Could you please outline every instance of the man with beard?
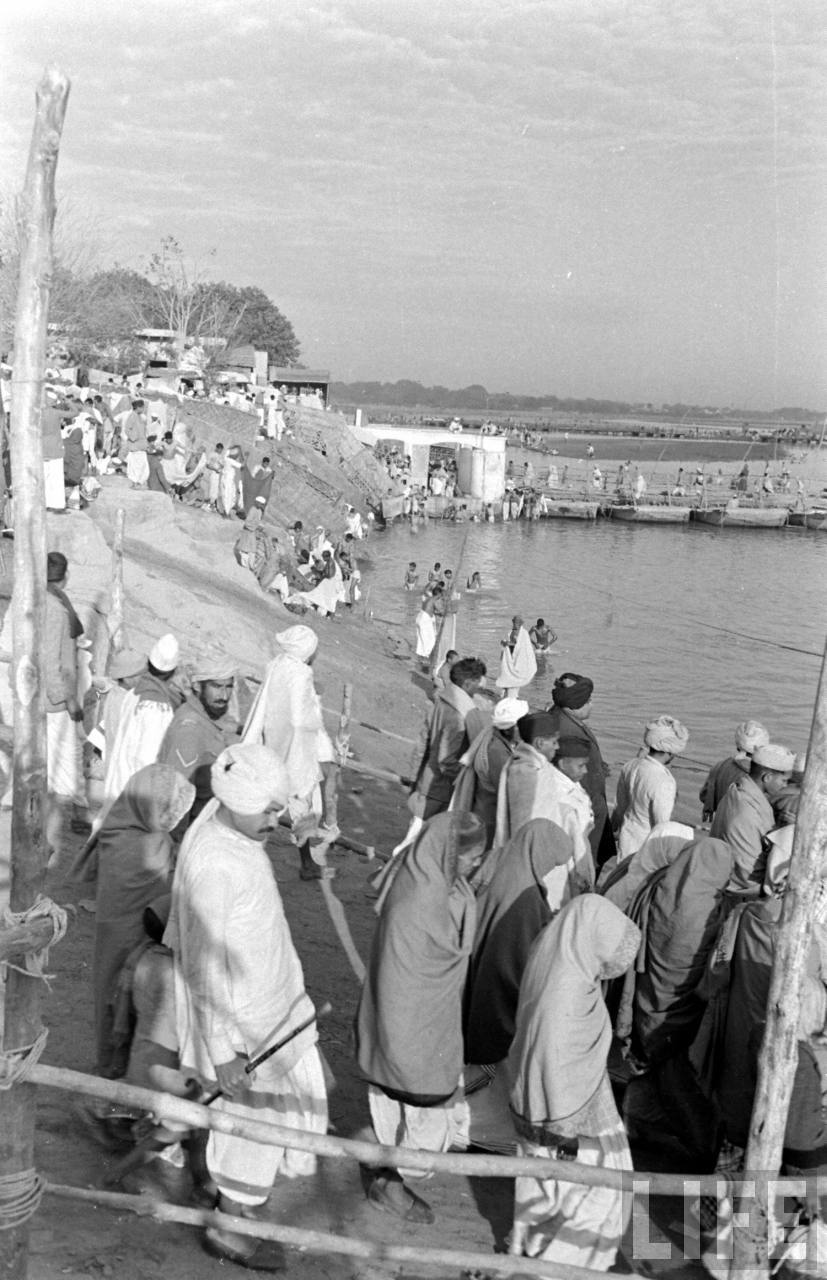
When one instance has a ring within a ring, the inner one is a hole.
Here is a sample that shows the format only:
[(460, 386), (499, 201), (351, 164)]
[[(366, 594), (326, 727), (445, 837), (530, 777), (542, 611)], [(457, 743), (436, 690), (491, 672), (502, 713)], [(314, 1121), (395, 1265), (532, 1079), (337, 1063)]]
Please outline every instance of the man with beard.
[(192, 692), (174, 714), (162, 744), (159, 761), (172, 766), (192, 782), (196, 789), (196, 797), (189, 815), (189, 822), (193, 821), (212, 795), (210, 776), (211, 766), (220, 753), (237, 737), (237, 725), (228, 714), (231, 699), (234, 691), (235, 665), (230, 659), (220, 655), (207, 655), (195, 663), (191, 670)]

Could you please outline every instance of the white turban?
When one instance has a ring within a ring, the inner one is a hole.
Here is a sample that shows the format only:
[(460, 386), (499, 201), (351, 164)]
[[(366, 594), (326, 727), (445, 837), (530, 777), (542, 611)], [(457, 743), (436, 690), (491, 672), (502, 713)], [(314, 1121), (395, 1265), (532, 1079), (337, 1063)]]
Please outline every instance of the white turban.
[(263, 745), (253, 744), (237, 744), (228, 747), (218, 756), (211, 768), (211, 784), (214, 797), (230, 810), (242, 816), (261, 814), (272, 804), (286, 805), (289, 791), (287, 771), (273, 751)]
[(175, 636), (168, 632), (156, 642), (149, 654), (149, 662), (156, 670), (164, 673), (172, 671), (177, 667), (179, 658), (179, 645)]
[(682, 753), (687, 747), (689, 740), (689, 733), (685, 726), (677, 719), (667, 715), (663, 715), (647, 724), (644, 735), (644, 744), (652, 750), (665, 752), (675, 755)]
[(230, 680), (236, 675), (237, 669), (235, 662), (226, 655), (218, 653), (204, 653), (192, 662), (190, 670), (190, 677), (195, 682), (213, 681), (220, 682)]
[(761, 724), (755, 720), (748, 720), (739, 724), (735, 730), (735, 745), (738, 750), (751, 755), (759, 747), (769, 743), (770, 737), (768, 730)]
[(511, 728), (525, 715), (529, 712), (529, 704), (524, 700), (506, 697), (502, 699), (496, 704), (492, 718), (494, 727), (501, 729)]
[(307, 662), (314, 654), (318, 645), (318, 637), (312, 629), (303, 625), (296, 625), (288, 628), (284, 631), (276, 634), (275, 639), (282, 651), (302, 662)]

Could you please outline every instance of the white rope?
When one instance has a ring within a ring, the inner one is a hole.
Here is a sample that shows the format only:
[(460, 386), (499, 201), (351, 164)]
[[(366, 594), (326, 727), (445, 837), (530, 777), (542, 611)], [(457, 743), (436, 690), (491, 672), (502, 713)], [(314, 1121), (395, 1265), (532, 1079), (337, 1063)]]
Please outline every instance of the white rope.
[(0, 1176), (0, 1231), (12, 1230), (21, 1226), (38, 1210), (44, 1190), (43, 1180), (33, 1167), (16, 1173)]
[(44, 967), (47, 963), (51, 947), (64, 937), (68, 927), (68, 910), (54, 903), (49, 897), (39, 894), (31, 907), (21, 912), (12, 912), (7, 908), (3, 910), (2, 923), (9, 927), (17, 927), (27, 925), (38, 919), (47, 918), (51, 920), (52, 928), (52, 936), (40, 947), (27, 953), (25, 957), (24, 968), (7, 961), (3, 961), (2, 965), (29, 976), (41, 979), (47, 983), (55, 975), (44, 972)]

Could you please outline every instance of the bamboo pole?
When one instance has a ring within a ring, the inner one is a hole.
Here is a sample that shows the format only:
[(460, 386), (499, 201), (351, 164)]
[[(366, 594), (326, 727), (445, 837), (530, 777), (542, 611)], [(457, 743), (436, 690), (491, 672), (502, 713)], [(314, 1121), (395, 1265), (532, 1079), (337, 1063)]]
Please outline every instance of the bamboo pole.
[[(15, 507), (14, 586), (12, 601), (14, 744), (10, 903), (15, 912), (30, 908), (42, 886), (47, 862), (44, 829), (47, 778), (45, 693), (43, 676), (46, 591), (46, 528), (41, 418), (49, 296), (53, 263), (53, 226), (55, 214), (55, 173), (69, 90), (69, 79), (56, 67), (48, 67), (36, 91), (36, 111), (20, 212), (21, 263), (15, 332), (12, 398), (11, 463)], [(0, 1177), (17, 1174), (32, 1167), (36, 1092), (28, 1083), (0, 1093)], [(6, 1052), (31, 1044), (41, 1030), (39, 983), (11, 968), (6, 981), (2, 1046)], [(27, 1272), (29, 1224), (0, 1232), (0, 1274), (7, 1280), (23, 1280)]]
[(768, 1272), (769, 1181), (776, 1178), (781, 1165), (787, 1119), (798, 1060), (798, 1028), (803, 980), (806, 974), (815, 909), (823, 878), (827, 872), (827, 652), (825, 648), (807, 754), (807, 764), (803, 781), (788, 882), (774, 950), (766, 1024), (758, 1065), (758, 1076), (745, 1161), (746, 1176), (755, 1177), (755, 1197), (750, 1206), (750, 1229), (735, 1232), (735, 1262), (742, 1280), (764, 1280)]
[[(309, 1152), (323, 1158), (353, 1159), (368, 1167), (408, 1167), (419, 1171), (468, 1177), (514, 1178), (520, 1176), (549, 1179), (586, 1186), (600, 1186), (641, 1195), (689, 1196), (721, 1194), (722, 1178), (716, 1174), (704, 1175), (637, 1171), (627, 1172), (548, 1158), (506, 1156), (489, 1154), (435, 1153), (298, 1130), (204, 1106), (174, 1095), (40, 1063), (30, 1069), (29, 1079), (36, 1084), (102, 1099), (147, 1112), (157, 1119), (174, 1121), (189, 1128), (200, 1128), (242, 1137), (254, 1142)], [(728, 1194), (742, 1179), (725, 1180)]]
[(124, 622), (123, 549), (125, 522), (125, 510), (119, 507), (116, 512), (112, 552), (111, 587), (111, 608), (109, 621), (110, 649), (112, 653), (120, 652), (124, 647)]
[(0, 963), (4, 963), (9, 959), (15, 960), (40, 950), (50, 942), (54, 935), (54, 927), (50, 917), (38, 917), (29, 922), (0, 929)]
[[(548, 1277), (552, 1280), (599, 1280), (603, 1273), (575, 1265), (510, 1255), (386, 1244), (258, 1220), (252, 1221), (209, 1210), (181, 1207), (155, 1200), (146, 1195), (134, 1195), (46, 1183), (44, 1192), (57, 1197), (118, 1210), (124, 1210), (162, 1222), (183, 1223), (198, 1227), (216, 1227), (252, 1238), (277, 1241), (289, 1247), (316, 1254), (337, 1254), (385, 1263), (414, 1265), (418, 1274), (421, 1266), (437, 1269), (441, 1275), (450, 1270), (461, 1274), (478, 1273), (501, 1276), (533, 1276)], [(636, 1273), (626, 1273), (625, 1280), (644, 1280)]]

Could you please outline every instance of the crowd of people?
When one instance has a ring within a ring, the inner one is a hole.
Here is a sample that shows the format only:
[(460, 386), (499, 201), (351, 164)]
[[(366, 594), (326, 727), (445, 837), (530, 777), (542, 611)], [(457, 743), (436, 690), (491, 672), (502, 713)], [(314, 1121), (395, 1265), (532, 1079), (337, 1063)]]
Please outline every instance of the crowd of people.
[[(574, 671), (558, 676), (549, 707), (534, 710), (520, 697), (533, 637), (517, 615), (503, 647), (498, 701), (480, 697), (486, 666), (474, 656), (447, 655), (429, 712), (409, 797), (410, 828), (374, 881), (377, 921), (356, 1020), (355, 1058), (365, 1085), (373, 1133), (379, 1142), (421, 1153), (476, 1148), (631, 1172), (630, 1142), (659, 1147), (680, 1171), (738, 1170), (743, 1162), (768, 990), (805, 762), (752, 719), (736, 727), (734, 753), (714, 766), (701, 789), (695, 827), (673, 821), (677, 786), (670, 765), (689, 745), (689, 730), (670, 714), (651, 719), (638, 753), (621, 767), (613, 807), (606, 794), (607, 768), (590, 722), (595, 683)], [(312, 672), (318, 636), (301, 623), (275, 634), (276, 652), (254, 697), (227, 656), (211, 649), (184, 657), (174, 635), (161, 636), (147, 653), (120, 651), (84, 694), (79, 668), (84, 631), (71, 604), (66, 557), (51, 551), (48, 562), (47, 666), (49, 841), (56, 859), (64, 855), (63, 822), (89, 820), (79, 732), (98, 763), (98, 812), (75, 872), (96, 883), (94, 997), (98, 1072), (173, 1092), (194, 1076), (228, 1112), (322, 1134), (327, 1128), (327, 1086), (314, 1015), (264, 842), (280, 816), (289, 820), (304, 880), (329, 879), (326, 852), (339, 834), (333, 785), (340, 750), (325, 730)], [(615, 1265), (631, 1201), (614, 1187), (579, 1185), (539, 1174), (515, 1179), (511, 1253), (605, 1271)], [(155, 1135), (188, 1162), (195, 1201), (247, 1217), (265, 1203), (276, 1178), (307, 1175), (314, 1158), (226, 1134), (171, 1131)], [(787, 1172), (827, 1175), (827, 1134), (821, 1108), (827, 1062), (827, 901), (821, 895), (798, 1031), (798, 1065), (783, 1154)], [(418, 1168), (403, 1165), (365, 1171), (368, 1201), (408, 1222), (433, 1221)], [(280, 1269), (284, 1251), (269, 1243), (211, 1225), (203, 1240), (212, 1255), (248, 1268)], [(104, 1141), (130, 1139), (134, 1115), (89, 1105), (85, 1122)], [(722, 1204), (697, 1203), (701, 1235), (711, 1251), (726, 1226)], [(435, 564), (429, 586), (450, 595), (448, 572)], [(282, 1045), (261, 1069), (247, 1073), (251, 1059), (275, 1043)], [(805, 1214), (827, 1209), (814, 1193), (802, 1207)], [(313, 550), (325, 562), (324, 529)]]

